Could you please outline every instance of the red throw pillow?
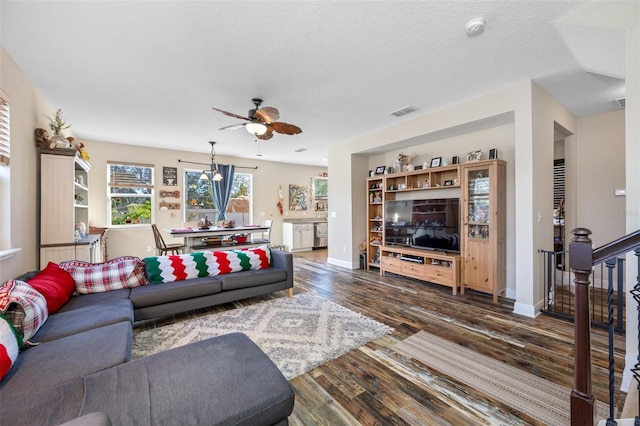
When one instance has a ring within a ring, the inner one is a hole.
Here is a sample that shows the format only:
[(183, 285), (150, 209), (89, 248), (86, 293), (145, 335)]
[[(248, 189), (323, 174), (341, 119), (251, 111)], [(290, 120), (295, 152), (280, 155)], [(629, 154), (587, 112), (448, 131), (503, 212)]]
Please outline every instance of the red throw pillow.
[(46, 268), (26, 282), (37, 291), (42, 294), (46, 301), (49, 315), (57, 311), (68, 301), (75, 290), (75, 284), (72, 276), (66, 271), (59, 268), (57, 263), (49, 262)]

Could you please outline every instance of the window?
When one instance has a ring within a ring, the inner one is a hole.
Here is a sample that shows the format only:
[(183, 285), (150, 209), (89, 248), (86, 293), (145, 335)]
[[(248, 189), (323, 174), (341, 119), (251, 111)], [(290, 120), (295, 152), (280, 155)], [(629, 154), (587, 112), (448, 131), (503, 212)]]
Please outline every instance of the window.
[(7, 101), (0, 96), (0, 165), (9, 165), (10, 153), (10, 125), (9, 120), (10, 116), (9, 111), (9, 105)]
[(138, 224), (150, 224), (153, 220), (153, 208), (154, 170), (153, 165), (130, 163), (121, 163), (108, 162), (108, 181), (109, 219), (110, 224), (128, 226)]
[[(203, 219), (206, 215), (211, 222), (217, 222), (218, 214), (218, 209), (215, 203), (211, 182), (208, 180), (200, 180), (202, 171), (187, 170), (185, 173), (185, 222), (193, 223)], [(235, 221), (236, 225), (246, 225), (251, 224), (251, 200), (252, 178), (252, 174), (239, 173), (235, 172), (234, 179), (229, 204), (226, 211), (226, 219)]]

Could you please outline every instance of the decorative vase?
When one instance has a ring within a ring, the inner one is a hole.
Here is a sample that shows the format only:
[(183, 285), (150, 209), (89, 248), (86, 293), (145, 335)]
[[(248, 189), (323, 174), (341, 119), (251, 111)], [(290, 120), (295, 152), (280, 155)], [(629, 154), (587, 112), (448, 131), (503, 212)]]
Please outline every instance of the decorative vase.
[(50, 149), (61, 148), (70, 148), (70, 144), (68, 140), (61, 134), (54, 134), (49, 140), (49, 147)]

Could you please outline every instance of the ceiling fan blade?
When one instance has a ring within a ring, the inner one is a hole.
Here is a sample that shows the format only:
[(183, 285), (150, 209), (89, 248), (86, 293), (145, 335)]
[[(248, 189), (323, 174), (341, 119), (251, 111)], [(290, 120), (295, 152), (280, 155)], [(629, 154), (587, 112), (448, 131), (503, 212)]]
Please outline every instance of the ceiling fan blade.
[(279, 112), (277, 108), (271, 107), (264, 107), (255, 111), (254, 117), (259, 119), (266, 123), (271, 123), (277, 121), (279, 118)]
[(226, 115), (232, 117), (248, 121), (251, 121), (251, 119), (243, 116), (226, 111), (213, 107), (211, 108)]
[(218, 129), (220, 130), (234, 130), (239, 129), (245, 127), (246, 123), (238, 123), (240, 124), (235, 124), (226, 126), (221, 128)]
[(272, 126), (267, 126), (267, 130), (264, 134), (260, 135), (256, 135), (257, 138), (263, 140), (268, 140), (272, 138), (273, 137), (273, 133), (271, 127)]
[(276, 132), (289, 135), (293, 135), (301, 133), (302, 131), (299, 127), (294, 125), (282, 122), (274, 122), (270, 124)]

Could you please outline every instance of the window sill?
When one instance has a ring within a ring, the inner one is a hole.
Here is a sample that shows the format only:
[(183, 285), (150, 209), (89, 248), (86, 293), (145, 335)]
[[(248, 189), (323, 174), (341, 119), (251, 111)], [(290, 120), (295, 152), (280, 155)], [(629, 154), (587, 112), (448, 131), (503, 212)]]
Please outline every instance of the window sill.
[(7, 259), (13, 256), (17, 253), (21, 251), (21, 248), (17, 248), (13, 249), (7, 249), (1, 250), (0, 248), (0, 261)]

